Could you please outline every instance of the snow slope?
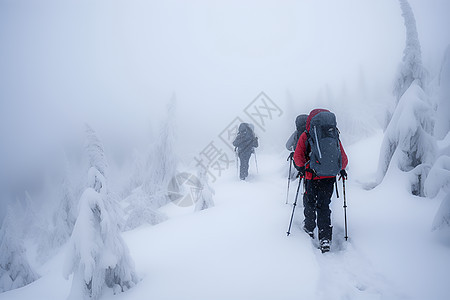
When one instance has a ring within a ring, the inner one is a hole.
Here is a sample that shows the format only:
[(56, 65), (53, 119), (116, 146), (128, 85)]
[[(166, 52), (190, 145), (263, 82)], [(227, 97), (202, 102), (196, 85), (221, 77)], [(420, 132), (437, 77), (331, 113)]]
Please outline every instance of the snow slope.
[[(194, 214), (194, 207), (182, 208), (170, 204), (163, 209), (170, 219), (155, 226), (143, 226), (123, 234), (141, 280), (133, 289), (118, 295), (106, 294), (100, 299), (205, 299), (443, 299), (449, 299), (450, 293), (446, 271), (450, 269), (450, 252), (447, 247), (434, 240), (431, 231), (431, 225), (442, 196), (432, 200), (410, 196), (405, 176), (392, 168), (381, 185), (372, 191), (363, 190), (362, 183), (375, 173), (378, 153), (383, 134), (379, 134), (346, 148), (349, 158), (349, 179), (347, 189), (349, 242), (344, 241), (342, 186), (339, 182), (341, 198), (332, 201), (334, 233), (331, 253), (322, 254), (301, 230), (302, 212), (301, 200), (297, 207), (291, 236), (286, 235), (297, 183), (291, 183), (290, 204), (285, 204), (286, 194), (287, 152), (276, 155), (258, 154), (259, 174), (255, 174), (254, 166), (250, 165), (250, 176), (248, 182), (237, 181), (235, 169), (229, 169), (215, 185), (215, 207)], [(41, 279), (23, 288), (0, 294), (0, 299), (66, 299), (70, 291), (71, 281), (62, 279), (64, 252), (63, 248), (60, 254), (40, 269)]]

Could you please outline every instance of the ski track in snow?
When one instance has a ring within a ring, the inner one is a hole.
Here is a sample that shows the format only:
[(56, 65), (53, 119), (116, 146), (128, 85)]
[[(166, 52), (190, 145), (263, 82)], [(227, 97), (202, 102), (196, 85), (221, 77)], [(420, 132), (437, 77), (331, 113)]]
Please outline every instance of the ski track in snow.
[[(316, 283), (316, 295), (314, 299), (402, 299), (406, 298), (394, 292), (394, 287), (380, 274), (375, 271), (370, 262), (362, 253), (357, 251), (353, 245), (350, 238), (346, 242), (344, 225), (337, 224), (338, 221), (333, 216), (342, 213), (337, 209), (342, 208), (342, 186), (339, 187), (340, 198), (336, 198), (336, 193), (333, 194), (331, 206), (332, 210), (333, 239), (330, 252), (322, 254), (319, 248), (317, 227), (315, 230), (315, 237), (312, 241), (302, 230), (303, 213), (302, 196), (302, 187), (300, 190), (298, 197), (294, 221), (292, 238), (298, 238), (298, 235), (306, 236), (310, 241), (311, 249), (314, 253), (319, 271), (319, 275)], [(290, 203), (294, 202), (298, 181), (291, 182), (291, 187), (295, 186), (294, 192), (290, 192)]]
[[(317, 240), (312, 244), (310, 238), (300, 229), (303, 218), (301, 195), (296, 209), (290, 237), (286, 235), (298, 181), (291, 182), (289, 204), (285, 205), (286, 193), (286, 178), (279, 172), (280, 166), (279, 161), (270, 157), (261, 156), (260, 174), (256, 174), (251, 165), (248, 181), (239, 181), (235, 176), (234, 170), (229, 170), (216, 184), (215, 207), (192, 216), (190, 211), (153, 228), (144, 228), (149, 235), (149, 249), (145, 249), (132, 242), (136, 239), (129, 238), (129, 243), (136, 261), (147, 261), (149, 273), (143, 275), (143, 282), (138, 285), (147, 285), (145, 294), (151, 299), (174, 299), (178, 298), (187, 299), (396, 299), (402, 298), (392, 292), (392, 288), (387, 280), (373, 269), (369, 261), (348, 242), (344, 241), (344, 229), (333, 220), (334, 228), (332, 250), (323, 255), (317, 247)], [(138, 288), (128, 291), (134, 300), (139, 298)], [(167, 212), (174, 214), (178, 208), (173, 208)], [(126, 293), (117, 299), (128, 299)], [(163, 257), (171, 257), (170, 263)], [(142, 253), (135, 253), (138, 247)], [(164, 259), (158, 263), (157, 257)], [(173, 232), (164, 227), (173, 228)], [(137, 232), (129, 235), (141, 234)]]

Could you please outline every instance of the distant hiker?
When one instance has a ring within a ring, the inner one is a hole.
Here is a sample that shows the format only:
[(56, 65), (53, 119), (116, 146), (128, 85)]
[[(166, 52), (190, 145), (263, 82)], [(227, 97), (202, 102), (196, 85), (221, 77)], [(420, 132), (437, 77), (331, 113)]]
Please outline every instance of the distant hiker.
[(339, 139), (339, 132), (336, 126), (336, 119), (334, 114), (327, 110), (323, 109), (316, 109), (311, 111), (307, 119), (306, 126), (306, 130), (300, 137), (294, 155), (294, 160), (299, 169), (300, 174), (305, 176), (306, 184), (306, 196), (304, 199), (304, 222), (303, 227), (304, 231), (314, 238), (314, 230), (316, 226), (316, 217), (321, 250), (325, 252), (329, 251), (332, 237), (331, 212), (329, 207), (337, 174), (339, 174), (346, 179), (347, 175), (345, 169), (348, 162), (347, 156)]
[(239, 127), (237, 135), (233, 143), (234, 146), (240, 161), (240, 179), (243, 180), (248, 176), (249, 160), (252, 153), (254, 153), (254, 148), (258, 147), (258, 139), (255, 135), (251, 124), (247, 123), (241, 123)]
[[(301, 135), (306, 129), (306, 123), (308, 115), (306, 114), (302, 114), (297, 116), (295, 121), (296, 129), (291, 135), (287, 141), (286, 144), (286, 149), (292, 152), (290, 154), (288, 160), (293, 159), (294, 152), (298, 142), (298, 140)], [(295, 180), (297, 176), (297, 171), (295, 171), (295, 169), (290, 168), (291, 172), (288, 177), (292, 180)], [(295, 164), (294, 162), (294, 167), (298, 168)]]

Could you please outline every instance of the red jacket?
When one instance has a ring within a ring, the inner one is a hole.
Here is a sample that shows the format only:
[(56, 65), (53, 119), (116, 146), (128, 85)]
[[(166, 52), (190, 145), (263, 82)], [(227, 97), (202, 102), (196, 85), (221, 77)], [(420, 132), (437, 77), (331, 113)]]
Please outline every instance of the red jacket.
[[(309, 164), (305, 166), (305, 165), (308, 159), (309, 153), (307, 153), (307, 144), (308, 144), (306, 132), (303, 132), (298, 141), (297, 146), (294, 153), (294, 161), (297, 166), (304, 166), (308, 169), (309, 168)], [(328, 111), (324, 109), (314, 109), (309, 115), (307, 119), (306, 125), (306, 129), (309, 133), (310, 127), (310, 122), (311, 118), (318, 114), (319, 112)], [(348, 163), (348, 159), (346, 154), (341, 143), (340, 144), (340, 148), (342, 159), (342, 169), (345, 169)], [(311, 172), (305, 172), (305, 179), (309, 180), (314, 179), (333, 178), (333, 176), (319, 176), (313, 177)]]

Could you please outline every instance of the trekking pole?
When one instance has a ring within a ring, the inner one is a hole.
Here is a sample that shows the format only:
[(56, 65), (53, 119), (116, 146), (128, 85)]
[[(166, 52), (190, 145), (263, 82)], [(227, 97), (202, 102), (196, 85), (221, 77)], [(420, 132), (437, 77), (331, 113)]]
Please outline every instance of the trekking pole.
[(344, 211), (345, 229), (345, 237), (344, 237), (346, 241), (348, 240), (347, 223), (347, 210), (346, 212), (347, 207), (346, 200), (345, 183), (345, 179), (346, 178), (342, 177), (343, 181), (343, 188), (344, 204), (343, 209), (344, 207)]
[(293, 219), (294, 213), (297, 203), (298, 196), (300, 187), (301, 186), (302, 178), (301, 179), (300, 177), (295, 199), (295, 200), (293, 204), (293, 208), (290, 220), (289, 227), (287, 232), (287, 236), (291, 235), (290, 234), (291, 227)]
[(258, 174), (259, 174), (258, 165), (256, 156), (256, 152), (254, 149), (254, 153), (253, 151), (254, 155), (255, 162), (257, 173)]
[(234, 151), (235, 153), (236, 163), (237, 177), (240, 178), (239, 173), (239, 166), (238, 155), (236, 147)]
[(336, 197), (339, 198), (339, 193), (338, 189), (337, 180), (335, 180), (335, 185), (336, 193)]
[(292, 160), (291, 156), (289, 156), (287, 160), (288, 162), (289, 160), (289, 171), (288, 178), (287, 189), (286, 204), (288, 204), (289, 191), (290, 187), (291, 176)]

